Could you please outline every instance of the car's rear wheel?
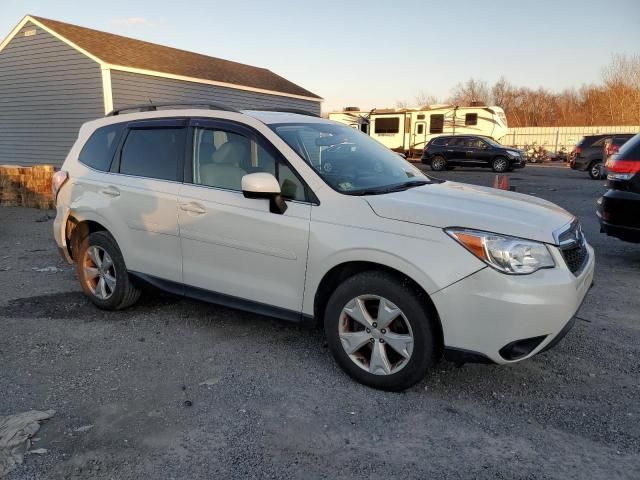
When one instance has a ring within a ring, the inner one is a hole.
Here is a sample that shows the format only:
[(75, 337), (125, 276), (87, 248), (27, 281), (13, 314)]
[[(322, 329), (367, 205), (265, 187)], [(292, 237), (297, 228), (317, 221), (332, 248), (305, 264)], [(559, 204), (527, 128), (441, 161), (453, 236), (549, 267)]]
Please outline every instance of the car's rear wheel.
[(590, 165), (589, 170), (589, 176), (594, 180), (598, 180), (602, 178), (602, 163), (599, 162), (595, 162)]
[(134, 304), (140, 296), (140, 291), (131, 281), (125, 265), (124, 260), (115, 240), (108, 232), (101, 231), (90, 234), (79, 242), (76, 266), (80, 282), (84, 292), (94, 304), (100, 308), (108, 310), (116, 310), (125, 308)]
[(330, 350), (338, 363), (352, 378), (370, 387), (393, 391), (406, 389), (421, 380), (436, 361), (436, 339), (432, 322), (420, 296), (409, 284), (385, 272), (369, 271), (350, 277), (337, 287), (328, 302), (324, 320), (325, 333)]
[(491, 165), (492, 166), (492, 170), (497, 173), (503, 173), (507, 171), (509, 167), (509, 161), (504, 157), (499, 156), (499, 157), (494, 158)]
[(431, 161), (431, 170), (436, 171), (441, 171), (446, 169), (447, 165), (447, 163), (444, 157), (440, 156), (435, 156)]

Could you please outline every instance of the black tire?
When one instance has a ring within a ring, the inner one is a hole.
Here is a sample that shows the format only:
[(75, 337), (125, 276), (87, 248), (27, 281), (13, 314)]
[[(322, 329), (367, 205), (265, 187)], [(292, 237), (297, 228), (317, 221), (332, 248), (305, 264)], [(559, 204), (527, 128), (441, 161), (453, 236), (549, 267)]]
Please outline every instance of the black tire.
[(447, 165), (445, 158), (439, 155), (432, 157), (431, 164), (431, 170), (434, 171), (442, 171), (446, 169)]
[[(415, 384), (424, 378), (429, 369), (434, 366), (438, 359), (438, 342), (433, 319), (425, 307), (424, 293), (419, 292), (405, 279), (380, 271), (367, 271), (350, 277), (337, 287), (329, 299), (325, 312), (324, 323), (325, 334), (330, 351), (337, 362), (345, 372), (358, 382), (374, 388), (391, 391), (401, 391)], [(353, 299), (362, 295), (376, 295), (389, 300), (401, 310), (410, 326), (413, 334), (413, 350), (406, 364), (395, 373), (379, 375), (365, 370), (353, 361), (342, 346), (339, 333), (339, 324), (343, 309)]]
[(588, 172), (591, 179), (596, 180), (600, 180), (602, 177), (602, 163), (600, 162), (593, 162), (593, 163), (589, 165)]
[(506, 172), (509, 168), (509, 160), (506, 158), (502, 156), (496, 156), (492, 161), (491, 166), (493, 171), (497, 173), (502, 173)]
[[(131, 281), (122, 255), (114, 238), (107, 231), (98, 231), (90, 234), (83, 239), (78, 241), (77, 253), (75, 257), (78, 276), (83, 291), (88, 298), (98, 307), (105, 310), (118, 310), (126, 308), (136, 303), (140, 296), (141, 292)], [(113, 263), (112, 275), (115, 279), (115, 287), (107, 298), (99, 298), (90, 286), (91, 280), (87, 275), (85, 267), (87, 259), (87, 250), (94, 245), (109, 255)]]

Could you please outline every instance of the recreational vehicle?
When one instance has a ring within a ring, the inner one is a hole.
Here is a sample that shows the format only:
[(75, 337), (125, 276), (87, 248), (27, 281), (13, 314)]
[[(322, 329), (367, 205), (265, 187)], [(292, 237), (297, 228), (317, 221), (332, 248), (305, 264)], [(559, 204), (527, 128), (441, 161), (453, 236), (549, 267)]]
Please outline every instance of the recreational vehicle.
[(333, 112), (328, 115), (330, 119), (349, 125), (368, 134), (392, 150), (403, 153), (409, 156), (419, 155), (428, 141), (435, 136), (443, 134), (468, 134), (488, 136), (498, 141), (507, 134), (507, 120), (502, 108), (495, 106), (469, 106), (434, 105), (415, 109), (376, 109), (369, 111), (363, 111), (352, 107), (340, 112)]

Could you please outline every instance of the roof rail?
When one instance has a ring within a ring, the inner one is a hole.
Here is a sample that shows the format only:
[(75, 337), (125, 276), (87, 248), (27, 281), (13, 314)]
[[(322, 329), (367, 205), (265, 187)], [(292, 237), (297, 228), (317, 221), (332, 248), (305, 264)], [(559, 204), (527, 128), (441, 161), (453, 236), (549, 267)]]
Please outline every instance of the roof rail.
[(246, 110), (255, 111), (275, 112), (282, 113), (288, 113), (297, 114), (316, 117), (321, 118), (321, 116), (312, 112), (300, 109), (290, 108), (251, 108)]
[(138, 112), (155, 111), (163, 107), (172, 107), (195, 106), (206, 107), (212, 110), (220, 110), (241, 113), (235, 109), (222, 104), (218, 104), (205, 102), (172, 102), (170, 103), (151, 103), (127, 106), (110, 111), (106, 116), (112, 116), (119, 115), (121, 112), (129, 110), (137, 110)]

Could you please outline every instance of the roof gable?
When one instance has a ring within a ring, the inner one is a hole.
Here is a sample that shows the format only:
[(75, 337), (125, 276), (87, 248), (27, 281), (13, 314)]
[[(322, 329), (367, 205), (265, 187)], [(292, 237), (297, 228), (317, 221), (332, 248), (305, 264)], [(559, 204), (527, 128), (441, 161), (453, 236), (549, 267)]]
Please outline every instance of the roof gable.
[(217, 82), (229, 85), (304, 97), (318, 101), (322, 100), (319, 96), (266, 69), (143, 41), (35, 16), (27, 16), (31, 19), (49, 29), (70, 42), (83, 53), (114, 67), (122, 67), (188, 78), (193, 81)]

